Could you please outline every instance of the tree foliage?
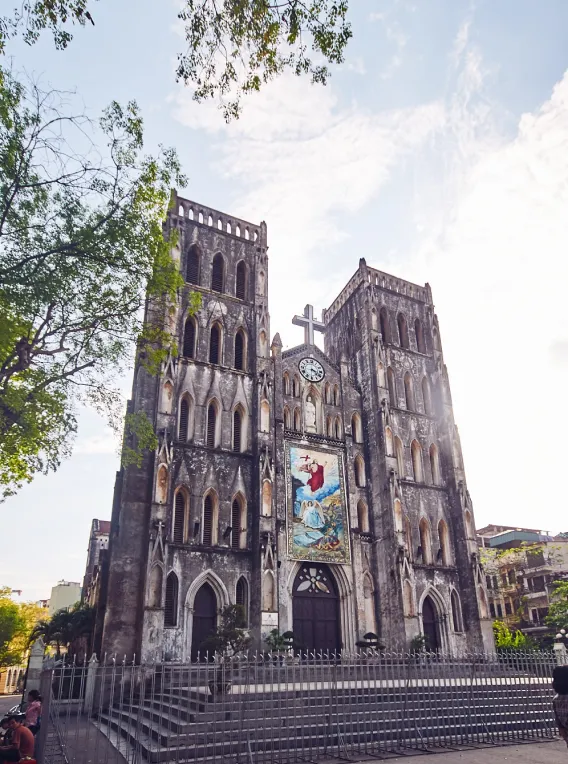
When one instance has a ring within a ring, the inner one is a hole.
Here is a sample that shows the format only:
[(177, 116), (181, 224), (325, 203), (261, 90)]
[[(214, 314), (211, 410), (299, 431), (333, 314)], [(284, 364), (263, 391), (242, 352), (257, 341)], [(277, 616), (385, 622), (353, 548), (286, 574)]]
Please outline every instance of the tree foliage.
[(519, 630), (512, 630), (503, 622), (498, 620), (493, 622), (493, 626), (495, 641), (495, 645), (497, 649), (506, 650), (526, 650), (535, 648), (535, 642), (529, 637)]
[(225, 606), (221, 612), (221, 620), (220, 624), (211, 635), (204, 640), (199, 649), (205, 653), (219, 653), (230, 657), (242, 650), (246, 649), (250, 643), (250, 637), (246, 628), (245, 611), (241, 604)]
[[(170, 202), (171, 186), (185, 184), (175, 152), (164, 148), (157, 158), (143, 155), (143, 122), (134, 101), (124, 107), (113, 101), (96, 125), (71, 110), (66, 93), (42, 91), (35, 83), (20, 84), (11, 73), (0, 71), (0, 486), (5, 497), (38, 472), (53, 470), (69, 452), (76, 427), (76, 403), (86, 401), (110, 415), (110, 420), (118, 426), (120, 403), (115, 381), (131, 360), (134, 340), (138, 339), (138, 352), (149, 369), (156, 370), (171, 348), (171, 337), (164, 329), (164, 319), (183, 281), (170, 253), (176, 237), (165, 238), (163, 222)], [(143, 323), (146, 287), (153, 307), (151, 322)]]
[(325, 63), (339, 63), (343, 61), (345, 48), (352, 34), (350, 25), (346, 19), (348, 0), (286, 0), (282, 1), (266, 0), (184, 0), (184, 6), (178, 16), (185, 24), (186, 52), (178, 57), (177, 78), (195, 87), (193, 98), (198, 102), (215, 97), (222, 97), (221, 106), (226, 121), (239, 115), (242, 95), (259, 90), (261, 86), (287, 70), (299, 75), (310, 74), (313, 83), (326, 84), (330, 71)]
[(553, 628), (557, 632), (561, 629), (568, 629), (568, 581), (558, 580), (554, 582), (554, 587), (548, 613), (545, 619), (545, 623)]
[(18, 664), (21, 660), (22, 656), (13, 643), (14, 638), (25, 628), (25, 622), (19, 607), (10, 597), (11, 589), (3, 587), (0, 590), (0, 666), (8, 666)]
[(94, 21), (87, 7), (89, 0), (23, 0), (13, 11), (12, 15), (0, 15), (0, 53), (3, 53), (8, 39), (22, 32), (25, 43), (31, 44), (36, 42), (41, 32), (46, 29), (52, 32), (57, 49), (65, 48), (72, 38), (69, 26), (75, 24), (84, 25), (87, 21), (94, 25)]
[[(83, 640), (90, 641), (94, 629), (95, 617), (95, 608), (77, 602), (74, 606), (58, 610), (51, 618), (42, 620), (37, 623), (31, 633), (29, 639), (30, 643), (34, 641), (41, 636), (46, 646), (55, 646), (57, 655), (61, 654), (62, 647), (68, 654), (73, 655), (81, 649), (79, 643)], [(84, 654), (89, 651), (83, 650)]]

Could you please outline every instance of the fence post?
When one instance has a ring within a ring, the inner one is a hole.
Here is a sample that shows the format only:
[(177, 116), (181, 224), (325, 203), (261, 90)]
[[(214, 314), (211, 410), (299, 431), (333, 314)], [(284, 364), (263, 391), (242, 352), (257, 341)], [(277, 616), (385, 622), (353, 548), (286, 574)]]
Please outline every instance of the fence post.
[(564, 665), (568, 664), (568, 653), (565, 644), (560, 642), (554, 642), (554, 652), (557, 665)]
[(96, 654), (93, 654), (88, 664), (87, 676), (85, 689), (83, 711), (90, 716), (92, 712), (93, 706), (95, 687), (97, 674), (98, 662)]
[(41, 676), (42, 672), (45, 646), (41, 635), (33, 644), (31, 648), (25, 687), (24, 698), (32, 690), (40, 690)]
[(41, 724), (35, 740), (35, 756), (38, 764), (43, 764), (44, 758), (45, 745), (47, 738), (49, 725), (52, 724), (52, 711), (51, 707), (52, 695), (53, 669), (46, 669), (41, 673), (39, 690), (42, 697), (42, 707)]

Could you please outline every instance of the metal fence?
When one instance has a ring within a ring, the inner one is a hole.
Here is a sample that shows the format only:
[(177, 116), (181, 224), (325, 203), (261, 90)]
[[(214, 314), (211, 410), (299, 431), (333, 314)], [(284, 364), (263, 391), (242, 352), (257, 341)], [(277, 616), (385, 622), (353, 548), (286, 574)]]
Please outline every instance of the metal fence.
[(101, 764), (198, 761), (289, 764), (300, 761), (336, 758), (356, 760), (389, 758), (395, 754), (428, 752), (551, 738), (555, 735), (551, 683), (555, 659), (553, 652), (514, 652), (495, 655), (476, 654), (458, 658), (426, 653), (366, 653), (333, 655), (251, 654), (184, 665), (171, 663), (138, 665), (110, 660), (100, 665), (94, 660), (87, 666), (67, 665), (44, 669), (42, 680), (44, 699), (43, 759), (48, 764), (79, 764), (87, 759)]

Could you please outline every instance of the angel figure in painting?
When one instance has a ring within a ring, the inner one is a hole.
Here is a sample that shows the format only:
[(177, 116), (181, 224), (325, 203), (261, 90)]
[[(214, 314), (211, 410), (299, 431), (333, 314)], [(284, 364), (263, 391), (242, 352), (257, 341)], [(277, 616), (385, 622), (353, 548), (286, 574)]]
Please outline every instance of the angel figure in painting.
[(316, 501), (308, 500), (302, 503), (302, 523), (307, 527), (317, 529), (324, 527), (325, 523), (325, 518), (323, 510), (320, 503)]

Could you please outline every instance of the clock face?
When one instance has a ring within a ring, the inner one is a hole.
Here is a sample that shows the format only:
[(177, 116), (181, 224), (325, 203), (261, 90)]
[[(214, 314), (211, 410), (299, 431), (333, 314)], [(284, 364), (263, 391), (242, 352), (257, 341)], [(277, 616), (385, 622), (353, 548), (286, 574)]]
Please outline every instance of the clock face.
[(315, 358), (304, 358), (299, 363), (299, 370), (303, 377), (309, 381), (314, 382), (320, 382), (324, 377), (325, 372), (321, 364)]

